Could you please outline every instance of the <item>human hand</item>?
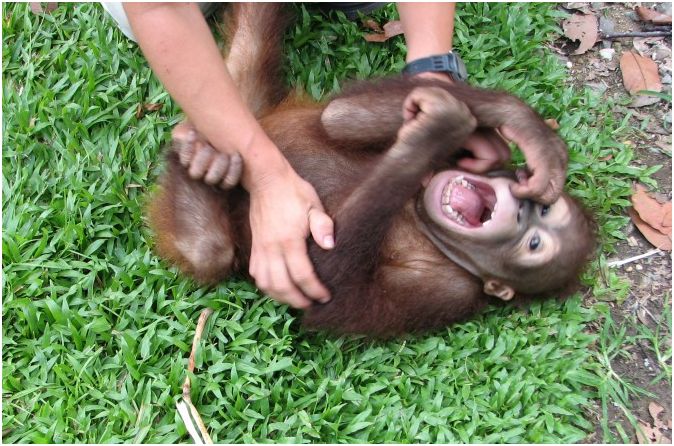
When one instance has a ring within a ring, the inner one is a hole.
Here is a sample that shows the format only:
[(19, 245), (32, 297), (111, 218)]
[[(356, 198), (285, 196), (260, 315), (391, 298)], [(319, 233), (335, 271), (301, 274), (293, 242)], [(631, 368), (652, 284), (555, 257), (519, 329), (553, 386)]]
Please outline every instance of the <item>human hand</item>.
[(177, 125), (172, 132), (174, 147), (178, 153), (181, 164), (188, 169), (188, 174), (192, 179), (201, 180), (210, 185), (218, 185), (224, 189), (229, 189), (238, 184), (242, 173), (242, 157), (237, 153), (230, 155), (218, 151), (209, 144), (196, 130), (189, 122), (185, 121)]
[(258, 179), (249, 187), (250, 199), (250, 222), (252, 234), (252, 244), (249, 269), (249, 273), (255, 280), (258, 287), (277, 301), (288, 304), (295, 308), (308, 308), (314, 300), (324, 303), (330, 300), (330, 294), (318, 278), (308, 255), (306, 238), (310, 232), (318, 245), (324, 249), (331, 249), (334, 245), (333, 221), (325, 212), (313, 187), (297, 175), (289, 164), (285, 161), (282, 170)]

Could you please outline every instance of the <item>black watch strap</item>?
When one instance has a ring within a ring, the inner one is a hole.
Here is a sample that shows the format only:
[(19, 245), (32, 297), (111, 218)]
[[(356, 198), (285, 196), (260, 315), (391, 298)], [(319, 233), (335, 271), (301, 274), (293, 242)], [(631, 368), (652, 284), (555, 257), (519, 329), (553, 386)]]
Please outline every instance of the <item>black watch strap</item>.
[(424, 72), (444, 72), (450, 75), (454, 80), (463, 81), (467, 80), (467, 72), (464, 64), (460, 57), (454, 52), (440, 55), (435, 55), (415, 60), (407, 64), (403, 70), (404, 74), (412, 75)]

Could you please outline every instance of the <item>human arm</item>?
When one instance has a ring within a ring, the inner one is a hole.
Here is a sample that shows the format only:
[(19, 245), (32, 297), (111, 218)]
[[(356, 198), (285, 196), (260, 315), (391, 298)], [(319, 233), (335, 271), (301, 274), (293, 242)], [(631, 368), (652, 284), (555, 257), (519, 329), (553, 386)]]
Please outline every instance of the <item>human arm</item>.
[[(558, 181), (565, 176), (566, 162), (560, 158), (554, 159), (540, 155), (539, 148), (520, 129), (505, 125), (500, 129), (500, 136), (494, 129), (480, 128), (464, 143), (465, 148), (472, 153), (473, 157), (460, 159), (457, 163), (459, 167), (477, 173), (483, 173), (498, 167), (510, 158), (510, 150), (501, 136), (517, 143), (525, 155), (528, 166), (533, 175), (529, 178), (521, 177), (519, 184), (513, 186), (513, 194), (521, 198), (530, 198), (550, 201), (556, 199), (562, 188)], [(406, 60), (408, 63), (417, 59), (446, 53), (452, 50), (455, 12), (455, 3), (398, 3), (397, 5), (408, 49)], [(455, 82), (444, 73), (418, 73), (418, 77)], [(566, 152), (555, 155), (563, 157)]]
[(312, 186), (297, 175), (278, 149), (265, 133), (246, 106), (226, 68), (212, 35), (196, 4), (174, 3), (125, 3), (124, 7), (137, 40), (151, 67), (171, 95), (180, 105), (196, 129), (218, 151), (229, 155), (240, 154), (243, 162), (241, 182), (251, 195), (250, 219), (253, 239), (250, 272), (259, 287), (278, 300), (300, 308), (311, 304), (310, 298), (323, 301), (329, 298), (329, 293), (318, 280), (308, 259), (305, 239), (310, 232), (321, 248), (332, 247), (333, 226)]

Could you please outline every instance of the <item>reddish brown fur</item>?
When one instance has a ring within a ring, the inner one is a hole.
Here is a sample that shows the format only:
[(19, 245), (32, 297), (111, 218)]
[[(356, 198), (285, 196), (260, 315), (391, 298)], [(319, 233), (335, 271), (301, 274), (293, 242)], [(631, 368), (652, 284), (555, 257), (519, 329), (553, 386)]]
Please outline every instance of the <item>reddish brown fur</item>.
[(225, 53), (225, 59), (230, 73), (242, 96), (255, 116), (259, 117), (266, 114), (286, 97), (287, 90), (281, 81), (282, 63), (282, 33), (291, 18), (280, 3), (231, 3), (229, 12), (225, 15), (223, 31), (228, 44)]
[[(529, 136), (547, 141), (553, 154), (565, 150), (562, 143), (533, 111), (511, 96), (459, 86), (407, 79), (391, 79), (375, 83), (361, 83), (338, 97), (358, 106), (368, 108), (379, 120), (360, 119), (346, 123), (351, 130), (336, 135), (322, 125), (321, 115), (332, 102), (320, 105), (291, 99), (279, 104), (280, 78), (260, 74), (263, 64), (238, 62), (232, 67), (257, 67), (244, 80), (238, 71), (233, 73), (234, 78), (247, 83), (244, 92), (264, 92), (261, 96), (246, 99), (255, 106), (264, 128), (300, 175), (314, 185), (328, 213), (334, 217), (336, 226), (336, 249), (325, 252), (310, 241), (310, 252), (318, 273), (334, 297), (327, 305), (315, 305), (305, 313), (305, 326), (341, 332), (357, 332), (380, 336), (430, 329), (469, 317), (486, 306), (489, 299), (482, 293), (482, 282), (444, 256), (420, 231), (416, 223), (414, 199), (420, 189), (420, 179), (431, 169), (447, 163), (447, 146), (456, 149), (470, 128), (466, 124), (468, 116), (458, 112), (451, 113), (452, 121), (441, 135), (426, 135), (419, 148), (402, 145), (406, 158), (399, 161), (383, 154), (390, 147), (401, 124), (401, 103), (414, 87), (437, 85), (466, 103), (481, 126), (497, 126), (507, 114), (519, 114)], [(248, 195), (241, 187), (228, 192), (189, 179), (174, 153), (170, 155), (160, 188), (152, 202), (149, 216), (160, 254), (204, 282), (218, 280), (233, 272), (247, 275), (251, 238), (248, 220)], [(266, 36), (280, 36), (281, 22), (275, 19), (275, 6), (255, 6), (254, 14), (246, 5), (236, 8), (233, 23), (241, 23), (243, 13), (249, 29), (277, 30)], [(184, 251), (198, 238), (214, 241), (197, 265)], [(279, 43), (267, 38), (265, 48), (258, 47), (254, 53), (273, 58), (278, 55)], [(573, 265), (562, 267), (575, 273), (580, 261), (574, 260)], [(590, 248), (590, 234), (577, 242)]]

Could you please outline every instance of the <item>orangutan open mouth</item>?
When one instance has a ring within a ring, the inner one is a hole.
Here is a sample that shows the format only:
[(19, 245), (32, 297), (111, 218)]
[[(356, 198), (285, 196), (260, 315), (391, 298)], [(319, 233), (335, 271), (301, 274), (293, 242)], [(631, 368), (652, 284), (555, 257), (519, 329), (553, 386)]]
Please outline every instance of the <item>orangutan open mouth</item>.
[(451, 220), (465, 227), (472, 228), (481, 227), (491, 219), (496, 203), (496, 195), (492, 187), (487, 184), (473, 180), (467, 180), (463, 175), (459, 175), (449, 182), (443, 190), (442, 197), (442, 211)]

